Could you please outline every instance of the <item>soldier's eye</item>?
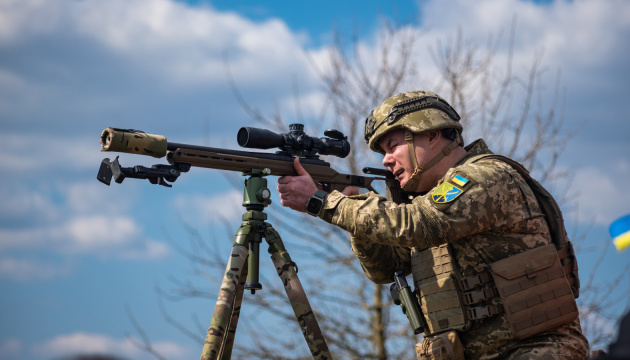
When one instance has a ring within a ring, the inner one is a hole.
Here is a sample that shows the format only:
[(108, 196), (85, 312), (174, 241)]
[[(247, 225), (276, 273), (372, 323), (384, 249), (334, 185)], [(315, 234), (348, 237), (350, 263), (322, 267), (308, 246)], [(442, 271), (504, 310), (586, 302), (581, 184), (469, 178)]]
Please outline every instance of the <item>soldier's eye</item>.
[(397, 146), (396, 143), (388, 143), (385, 150), (390, 152)]

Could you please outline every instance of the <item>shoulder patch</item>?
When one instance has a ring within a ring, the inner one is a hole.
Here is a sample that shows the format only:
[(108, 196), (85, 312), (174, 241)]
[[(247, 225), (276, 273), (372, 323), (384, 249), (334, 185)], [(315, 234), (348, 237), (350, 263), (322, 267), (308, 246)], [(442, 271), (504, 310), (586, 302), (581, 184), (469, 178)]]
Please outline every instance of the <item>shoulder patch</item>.
[(442, 203), (447, 203), (457, 198), (460, 194), (464, 193), (462, 189), (446, 181), (445, 181), (433, 191), (431, 197), (434, 202), (439, 204)]

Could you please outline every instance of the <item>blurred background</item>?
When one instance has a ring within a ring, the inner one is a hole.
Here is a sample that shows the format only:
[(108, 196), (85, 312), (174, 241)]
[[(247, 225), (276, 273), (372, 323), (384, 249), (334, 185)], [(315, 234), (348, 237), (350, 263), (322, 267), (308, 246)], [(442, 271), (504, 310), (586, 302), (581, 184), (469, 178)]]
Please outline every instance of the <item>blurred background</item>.
[[(581, 321), (593, 348), (604, 349), (615, 337), (618, 318), (627, 311), (629, 254), (613, 250), (607, 226), (630, 211), (630, 152), (628, 148), (630, 101), (630, 2), (624, 1), (433, 0), (278, 2), (253, 1), (99, 0), (0, 0), (0, 262), (0, 359), (68, 359), (78, 355), (109, 355), (119, 359), (186, 359), (199, 357), (236, 228), (240, 225), (243, 176), (196, 168), (183, 175), (171, 189), (132, 179), (108, 187), (95, 180), (101, 160), (113, 154), (101, 153), (98, 138), (105, 127), (131, 128), (167, 136), (169, 141), (237, 149), (236, 132), (244, 125), (286, 132), (290, 123), (302, 123), (310, 136), (323, 136), (324, 129), (338, 128), (352, 139), (353, 154), (345, 160), (327, 158), (339, 171), (358, 173), (363, 166), (381, 166), (362, 140), (363, 123), (370, 110), (392, 94), (413, 89), (433, 90), (447, 99), (464, 118), (466, 143), (483, 136), (494, 151), (519, 159), (557, 196), (563, 210), (568, 231), (577, 247), (582, 282)], [(281, 209), (274, 178), (269, 178), (273, 204), (268, 208), (269, 221), (281, 234), (300, 270), (302, 282), (320, 319), (334, 354), (340, 358), (382, 359), (411, 358), (414, 341), (405, 319), (382, 286), (370, 285), (355, 261), (344, 234), (314, 219)], [(263, 291), (246, 295), (235, 350), (240, 358), (308, 358), (309, 354), (271, 264), (263, 250), (261, 264)], [(162, 164), (163, 160), (124, 154), (119, 158), (122, 166)]]

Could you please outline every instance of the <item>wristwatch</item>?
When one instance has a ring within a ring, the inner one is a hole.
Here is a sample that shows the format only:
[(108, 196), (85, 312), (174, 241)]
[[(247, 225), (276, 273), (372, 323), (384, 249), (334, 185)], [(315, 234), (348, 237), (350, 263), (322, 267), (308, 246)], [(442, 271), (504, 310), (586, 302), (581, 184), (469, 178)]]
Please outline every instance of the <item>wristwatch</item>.
[(317, 190), (314, 194), (308, 201), (306, 205), (306, 209), (307, 213), (313, 216), (318, 216), (323, 206), (325, 196), (328, 193), (322, 190)]

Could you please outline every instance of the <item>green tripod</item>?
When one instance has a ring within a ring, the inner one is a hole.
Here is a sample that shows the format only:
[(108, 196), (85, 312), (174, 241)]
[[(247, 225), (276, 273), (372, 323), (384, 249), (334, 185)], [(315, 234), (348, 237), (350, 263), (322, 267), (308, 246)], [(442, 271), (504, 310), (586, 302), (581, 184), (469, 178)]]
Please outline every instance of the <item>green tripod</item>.
[(283, 282), (284, 287), (313, 358), (320, 360), (332, 359), (329, 349), (297, 275), (296, 265), (291, 259), (277, 231), (265, 221), (268, 217), (262, 210), (271, 203), (270, 194), (265, 176), (270, 174), (268, 169), (260, 170), (254, 169), (242, 174), (250, 177), (245, 180), (243, 205), (247, 211), (242, 217), (243, 222), (235, 235), (233, 248), (226, 269), (201, 356), (201, 360), (218, 359), (225, 360), (231, 358), (232, 351), (244, 290), (251, 290), (252, 294), (263, 288), (259, 281), (259, 250), (263, 237), (269, 245), (268, 250), (278, 274)]

